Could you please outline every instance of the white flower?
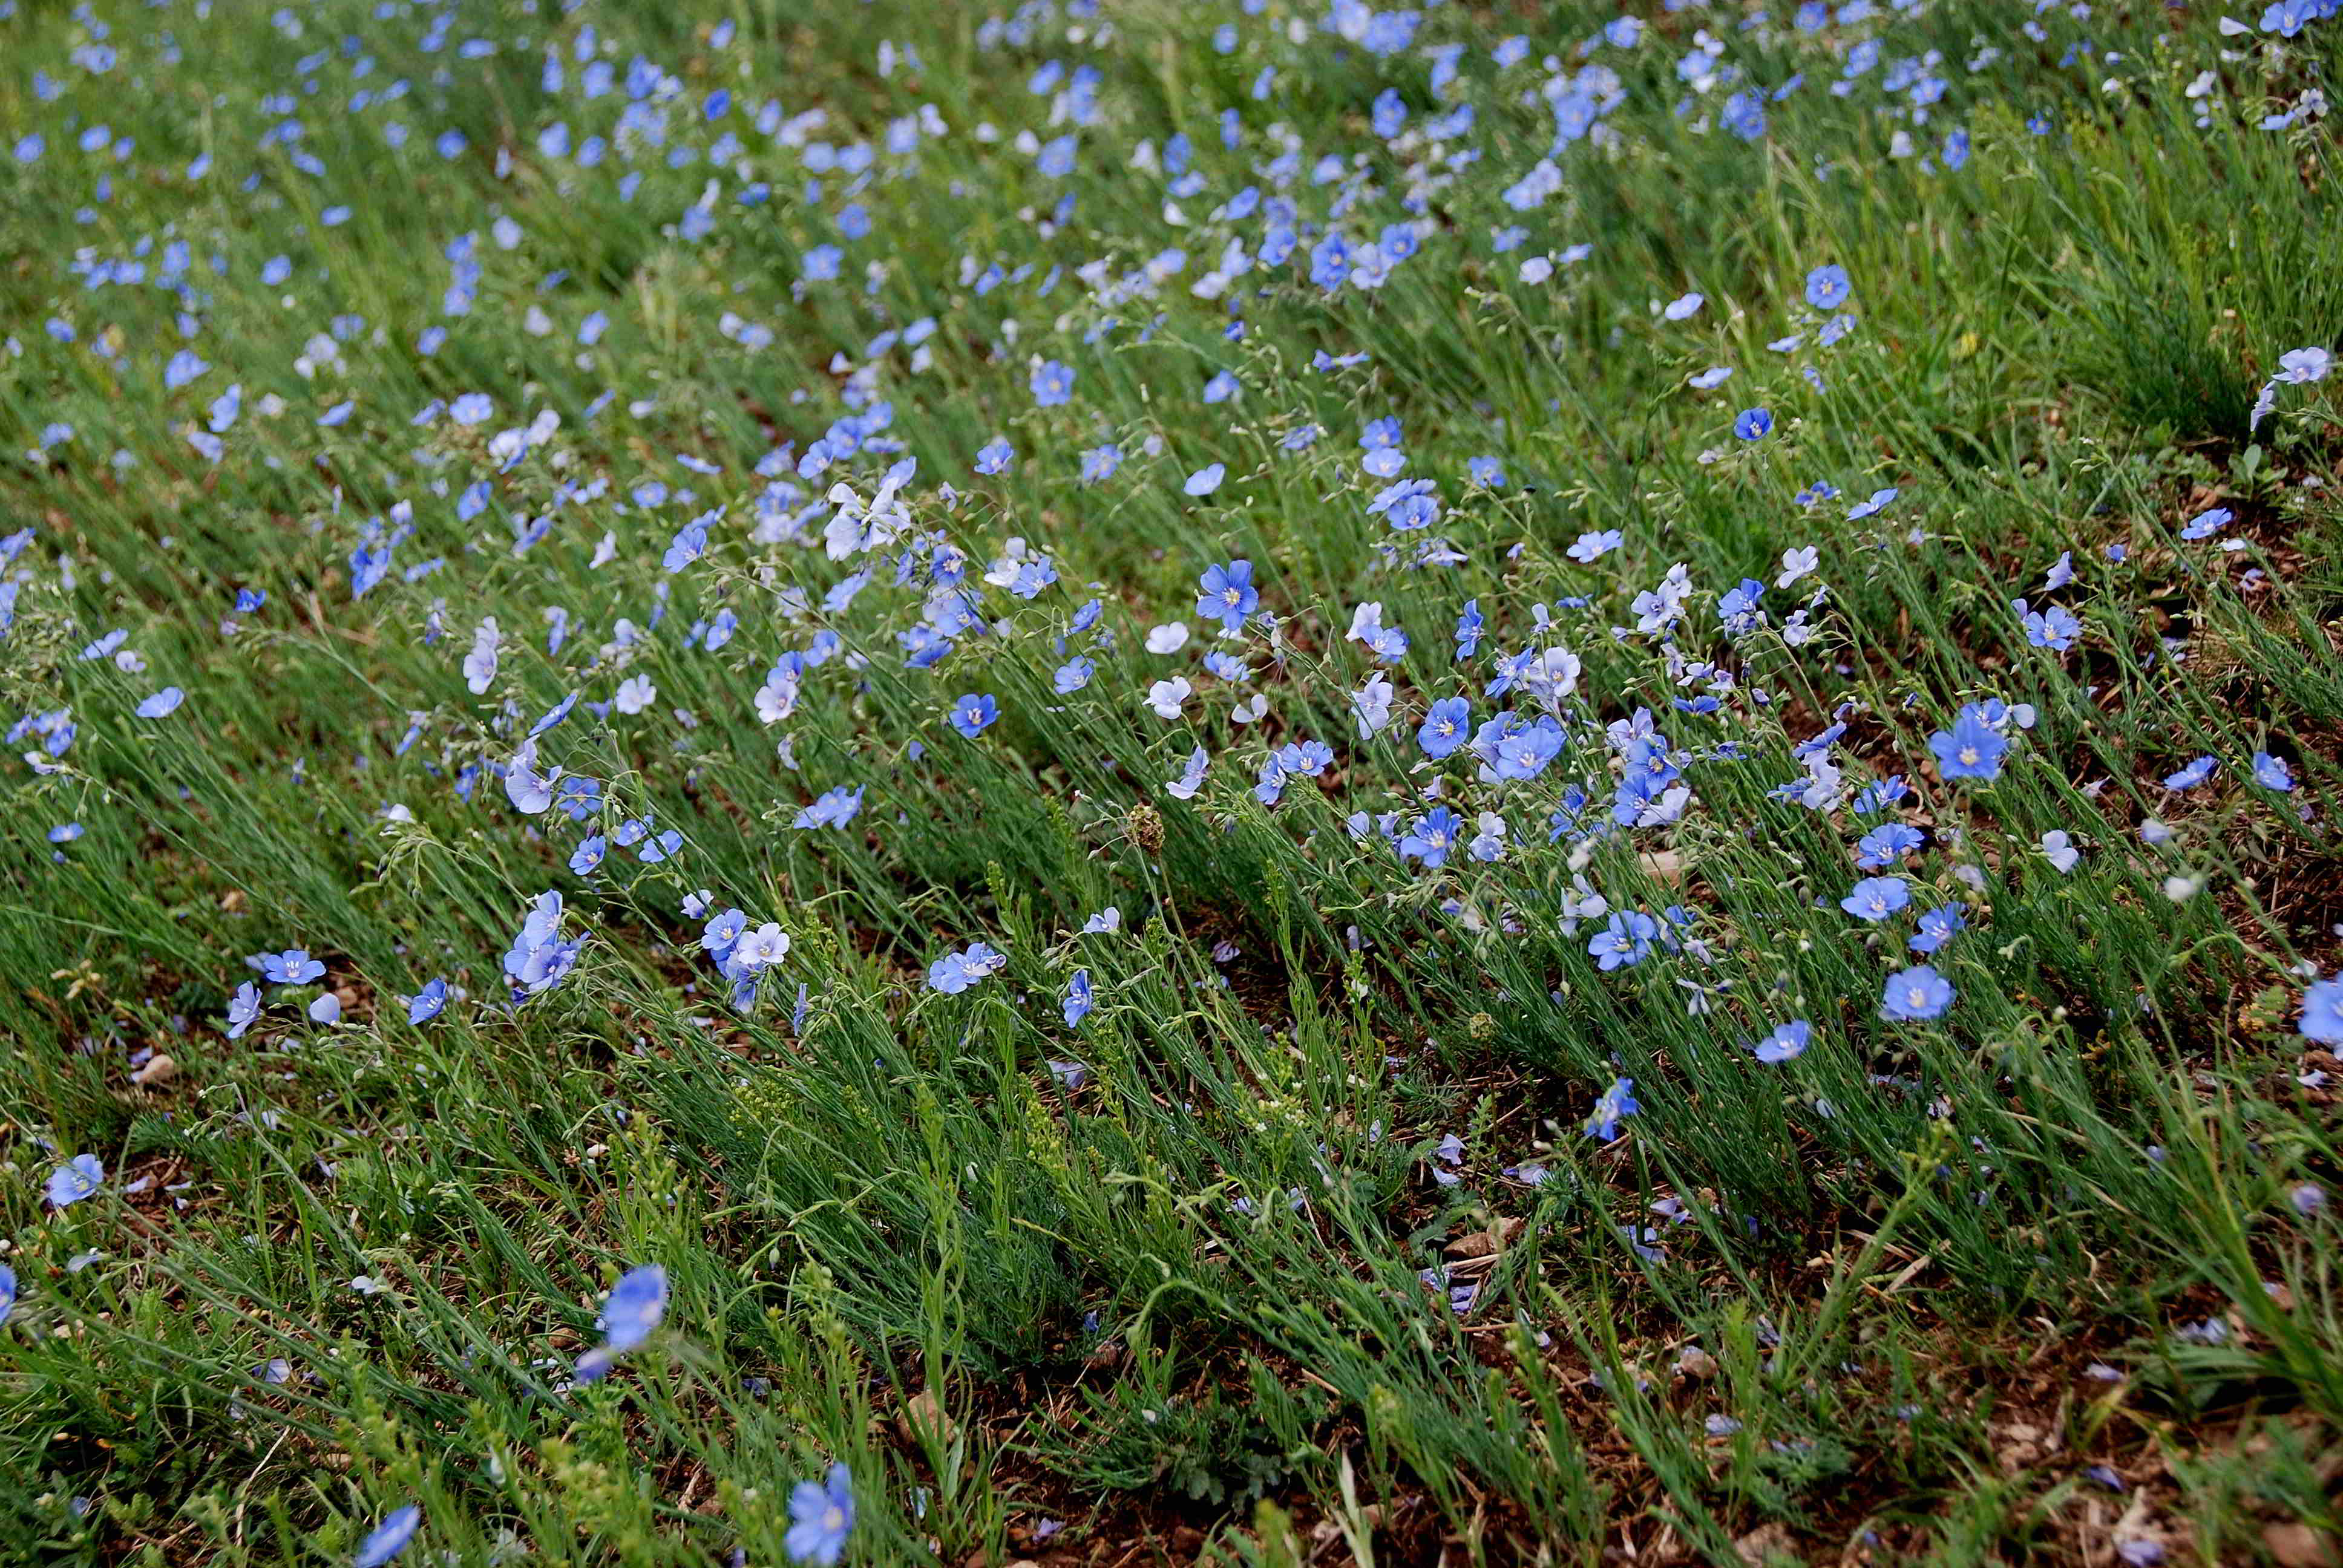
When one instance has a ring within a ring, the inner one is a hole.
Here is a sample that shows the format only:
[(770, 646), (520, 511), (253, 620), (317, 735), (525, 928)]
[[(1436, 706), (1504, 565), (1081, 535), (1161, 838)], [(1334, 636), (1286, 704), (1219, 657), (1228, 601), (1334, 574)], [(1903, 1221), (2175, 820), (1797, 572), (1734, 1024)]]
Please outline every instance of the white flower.
[(1192, 684), (1183, 677), (1174, 677), (1151, 684), (1147, 696), (1148, 704), (1158, 716), (1167, 720), (1177, 720), (1181, 716), (1182, 707), (1192, 691)]
[(734, 956), (743, 966), (751, 970), (761, 970), (779, 962), (790, 950), (790, 940), (777, 922), (767, 922), (757, 930), (744, 937), (736, 947)]
[(796, 675), (785, 672), (760, 686), (754, 698), (755, 708), (763, 724), (769, 726), (786, 719), (795, 711), (800, 690), (800, 683)]
[(1169, 654), (1176, 652), (1187, 644), (1190, 635), (1188, 627), (1184, 622), (1175, 621), (1157, 626), (1150, 629), (1145, 639), (1145, 647), (1150, 653)]
[(532, 739), (524, 740), (507, 768), (504, 782), (508, 799), (517, 809), (527, 815), (541, 814), (551, 807), (555, 784), (563, 770), (558, 765), (540, 775), (537, 770), (537, 742)]
[(483, 619), (476, 630), (472, 648), (463, 662), (462, 668), (469, 690), (476, 695), (486, 694), (497, 672), (498, 661), (499, 632), (496, 618), (489, 617)]
[(656, 699), (656, 687), (647, 676), (635, 676), (622, 682), (615, 694), (614, 706), (619, 713), (628, 715), (639, 714)]
[(1558, 707), (1560, 700), (1575, 690), (1583, 667), (1578, 658), (1564, 648), (1554, 647), (1547, 649), (1522, 673), (1522, 682), (1525, 689), (1550, 708)]
[(1163, 787), (1168, 793), (1180, 799), (1192, 799), (1199, 791), (1209, 765), (1209, 758), (1204, 749), (1200, 746), (1192, 752), (1180, 779), (1165, 782)]
[(1776, 577), (1775, 586), (1778, 588), (1786, 589), (1805, 577), (1817, 570), (1818, 550), (1815, 546), (1785, 549), (1781, 558), (1782, 572)]
[(2066, 830), (2051, 830), (2044, 834), (2040, 840), (2041, 850), (2056, 869), (2063, 874), (2069, 872), (2080, 859), (2080, 851), (2072, 845), (2070, 835)]
[(2280, 369), (2275, 379), (2292, 384), (2301, 384), (2321, 380), (2328, 374), (2332, 365), (2332, 355), (2324, 347), (2311, 346), (2282, 353), (2279, 361)]

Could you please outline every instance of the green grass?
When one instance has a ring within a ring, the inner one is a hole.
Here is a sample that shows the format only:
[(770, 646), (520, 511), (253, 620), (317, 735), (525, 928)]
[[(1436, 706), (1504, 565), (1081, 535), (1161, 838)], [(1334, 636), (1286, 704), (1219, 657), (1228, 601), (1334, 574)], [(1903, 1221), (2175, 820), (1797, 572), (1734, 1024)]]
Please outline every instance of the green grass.
[[(1654, 10), (1628, 45), (1599, 5), (1429, 7), (1406, 48), (1382, 53), (1294, 4), (1031, 5), (1012, 27), (958, 5), (169, 5), (18, 0), (0, 14), (0, 525), (8, 533), (0, 769), (0, 1236), (18, 1292), (0, 1332), (0, 1559), (30, 1563), (347, 1563), (385, 1517), (418, 1509), (411, 1563), (787, 1563), (793, 1487), (848, 1466), (854, 1563), (1844, 1562), (2303, 1562), (2335, 1544), (2343, 1386), (2334, 975), (2343, 956), (2343, 537), (2333, 379), (2283, 379), (2280, 355), (2343, 336), (2341, 165), (2308, 87), (2334, 78), (2343, 21), (2229, 37), (2206, 8), (1852, 7), (1817, 28), (1737, 9)], [(1524, 779), (1418, 745), (1429, 702), (1554, 715), (1561, 754)], [(613, 1282), (654, 1263), (668, 1276), (665, 1320), (601, 1382), (573, 1381)], [(1313, 245), (1412, 222), (1418, 246), (1374, 289), (1313, 283)], [(1996, 779), (1947, 777), (1930, 739), (1986, 703), (2026, 704)], [(1875, 924), (1843, 912), (1863, 834), (1899, 822), (1909, 906)], [(790, 940), (745, 1010), (700, 940), (729, 908)], [(501, 958), (549, 889), (576, 967), (515, 1006)], [(600, 783), (580, 811), (522, 812), (499, 777), (541, 713), (538, 763)], [(1559, 146), (1545, 83), (1590, 37), (1601, 130)], [(1226, 641), (1195, 607), (1200, 573), (1245, 558), (1266, 612)], [(824, 548), (835, 483), (865, 507), (900, 457), (918, 460), (880, 538)], [(1500, 656), (1556, 647), (1581, 661), (1570, 691), (1490, 695)], [(1883, 1017), (1888, 976), (1930, 961), (1956, 994), (1936, 1019)], [(1438, 482), (1437, 525), (1396, 531), (1368, 505), (1394, 476)], [(1654, 917), (1637, 962), (1603, 970), (1589, 946), (1614, 910)], [(1656, 767), (1689, 794), (1617, 823), (1620, 779)], [(1437, 806), (1463, 824), (1443, 865), (1396, 847)], [(847, 417), (880, 440), (801, 477), (798, 459)], [(950, 994), (930, 967), (980, 940), (1003, 967)], [(1398, 419), (1404, 473), (1363, 472), (1362, 426)], [(1920, 911), (1956, 905), (1966, 928), (1926, 959), (1906, 947)], [(1284, 218), (1292, 256), (1197, 286)], [(1273, 749), (1309, 739), (1332, 760), (1256, 794)], [(757, 696), (787, 652), (813, 660), (777, 723)], [(1345, 633), (1365, 602), (1411, 641), (1386, 659)], [(243, 961), (293, 947), (326, 973), (276, 987)], [(933, 662), (906, 658), (958, 591), (973, 605)], [(2029, 638), (2018, 598), (2077, 618), (2066, 648)], [(80, 1153), (106, 1181), (63, 1208), (44, 1189)], [(793, 826), (831, 789), (864, 791), (844, 827)], [(1749, 1042), (1807, 1021), (1804, 1053), (1761, 1062)], [(1599, 1096), (1624, 1077), (1638, 1108), (1589, 1136)], [(1391, 681), (1390, 725), (1367, 734), (1353, 694)], [(233, 1039), (226, 1009), (247, 980), (268, 1005)], [(1846, 268), (1850, 301), (1805, 302), (1823, 266)], [(451, 1000), (417, 1025), (402, 1000), (438, 977)], [(500, 654), (483, 679), (462, 668), (486, 617)], [(1637, 604), (1682, 563), (1681, 615)], [(981, 692), (999, 719), (965, 737), (956, 699)], [(1036, 398), (1041, 361), (1073, 371), (1067, 401)], [(1472, 599), (1486, 638), (1461, 659), (1451, 631)], [(1056, 573), (1024, 595), (1011, 538)], [(680, 838), (646, 863), (622, 824)], [(1551, 155), (1552, 195), (1506, 198)]]

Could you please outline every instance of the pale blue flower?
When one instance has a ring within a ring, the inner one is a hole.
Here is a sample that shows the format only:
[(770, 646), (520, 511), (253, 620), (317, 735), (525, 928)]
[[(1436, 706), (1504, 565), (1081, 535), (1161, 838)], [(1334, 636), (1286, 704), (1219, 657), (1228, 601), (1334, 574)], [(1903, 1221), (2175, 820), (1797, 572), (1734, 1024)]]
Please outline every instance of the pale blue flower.
[(45, 1184), (45, 1194), (49, 1202), (61, 1209), (93, 1195), (100, 1190), (105, 1181), (104, 1166), (95, 1155), (84, 1153), (74, 1156), (51, 1172)]
[(1769, 1036), (1753, 1048), (1757, 1060), (1769, 1064), (1776, 1064), (1795, 1059), (1806, 1050), (1811, 1040), (1814, 1026), (1806, 1020), (1795, 1020), (1777, 1026)]
[(843, 1462), (835, 1462), (823, 1482), (799, 1482), (789, 1501), (792, 1523), (783, 1543), (792, 1561), (829, 1568), (839, 1561), (857, 1516), (850, 1473)]

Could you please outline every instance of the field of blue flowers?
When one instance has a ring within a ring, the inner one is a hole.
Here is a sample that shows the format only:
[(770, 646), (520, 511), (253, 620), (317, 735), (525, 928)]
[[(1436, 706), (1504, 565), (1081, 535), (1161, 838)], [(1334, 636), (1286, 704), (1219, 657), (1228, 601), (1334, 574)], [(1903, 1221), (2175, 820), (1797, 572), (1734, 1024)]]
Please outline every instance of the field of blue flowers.
[(2339, 0), (1027, 0), (1011, 11), (889, 0), (0, 0), (0, 1563), (107, 1564), (1716, 1564), (2343, 1563), (2343, 177)]

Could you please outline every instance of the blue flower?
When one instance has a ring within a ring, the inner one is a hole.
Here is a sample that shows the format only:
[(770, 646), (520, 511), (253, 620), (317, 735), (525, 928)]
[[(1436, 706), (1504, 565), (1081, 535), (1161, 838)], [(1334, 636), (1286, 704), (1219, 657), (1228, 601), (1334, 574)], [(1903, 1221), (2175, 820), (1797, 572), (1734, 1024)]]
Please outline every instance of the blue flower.
[(513, 942), (503, 958), (503, 970), (513, 984), (513, 1000), (519, 1001), (556, 987), (574, 966), (585, 939), (564, 941), (558, 933), (564, 904), (558, 890), (548, 890), (534, 900)]
[(1403, 857), (1421, 859), (1428, 869), (1442, 867), (1455, 844), (1463, 822), (1451, 809), (1443, 805), (1418, 819), (1407, 835), (1399, 841), (1398, 849)]
[(703, 929), (699, 945), (719, 964), (729, 958), (747, 929), (747, 918), (744, 911), (736, 908), (728, 910), (709, 919)]
[(1252, 583), (1253, 568), (1250, 560), (1239, 558), (1223, 565), (1209, 567), (1201, 576), (1196, 611), (1200, 618), (1220, 620), (1227, 631), (1236, 632), (1259, 604), (1259, 594)]
[(1591, 940), (1586, 951), (1597, 960), (1599, 970), (1606, 971), (1640, 963), (1647, 956), (1658, 929), (1655, 920), (1642, 911), (1614, 911), (1605, 929)]
[(1848, 521), (1859, 520), (1878, 514), (1899, 497), (1901, 491), (1894, 486), (1875, 490), (1869, 498), (1849, 508), (1845, 516)]
[(1061, 1004), (1064, 1022), (1071, 1029), (1079, 1027), (1084, 1018), (1093, 1010), (1094, 998), (1090, 971), (1085, 969), (1075, 970)]
[(974, 470), (980, 475), (995, 475), (1005, 471), (1011, 467), (1014, 457), (1013, 447), (1003, 438), (996, 437), (979, 450)]
[(1037, 366), (1031, 372), (1030, 385), (1037, 405), (1044, 407), (1062, 405), (1070, 400), (1076, 373), (1061, 362), (1052, 359)]
[(793, 1563), (811, 1563), (828, 1568), (839, 1562), (856, 1517), (850, 1473), (843, 1462), (831, 1465), (824, 1482), (799, 1482), (789, 1501), (792, 1523), (783, 1543)]
[(579, 1383), (596, 1382), (611, 1370), (618, 1355), (635, 1349), (647, 1341), (661, 1322), (669, 1302), (669, 1281), (664, 1268), (655, 1264), (635, 1268), (622, 1276), (607, 1296), (602, 1314), (603, 1343), (579, 1358), (575, 1373)]
[(2284, 760), (2267, 751), (2258, 751), (2251, 761), (2254, 779), (2265, 789), (2280, 793), (2291, 792), (2296, 787), (2296, 781), (2289, 767)]
[(1902, 775), (1894, 775), (1884, 780), (1875, 780), (1857, 791), (1851, 803), (1851, 809), (1859, 815), (1871, 815), (1893, 808), (1902, 798), (1907, 788)]
[(965, 738), (973, 739), (997, 720), (999, 714), (997, 702), (991, 694), (963, 694), (954, 700), (950, 719), (952, 727)]
[(946, 994), (958, 994), (1007, 966), (1007, 956), (983, 942), (973, 942), (963, 951), (950, 953), (930, 964), (928, 973), (928, 985), (931, 990)]
[(1383, 516), (1393, 530), (1412, 531), (1428, 528), (1441, 518), (1441, 508), (1433, 482), (1428, 479), (1400, 480), (1378, 492), (1368, 507), (1369, 514)]
[(1746, 443), (1762, 439), (1774, 427), (1774, 417), (1769, 409), (1761, 406), (1743, 410), (1735, 418), (1734, 430), (1736, 437)]
[[(1548, 714), (1531, 719), (1518, 711), (1507, 710), (1484, 722), (1475, 732), (1470, 746), (1495, 777), (1511, 781), (1534, 779), (1560, 754), (1564, 743), (1564, 735), (1558, 722)], [(1492, 695), (1510, 686), (1516, 675), (1509, 664), (1489, 689)]]
[(2299, 1032), (2307, 1038), (2328, 1046), (2343, 1045), (2343, 973), (2335, 978), (2314, 980), (2303, 993)]
[(5, 1324), (13, 1312), (18, 1293), (18, 1282), (15, 1271), (5, 1265), (0, 1265), (0, 1324)]
[(1835, 310), (1852, 297), (1853, 288), (1845, 267), (1835, 265), (1825, 265), (1811, 270), (1805, 278), (1805, 296), (1809, 305), (1819, 310)]
[(2217, 760), (2213, 755), (2202, 755), (2162, 779), (2164, 789), (2177, 792), (2191, 789), (2205, 782), (2217, 769)]
[(1923, 913), (1917, 920), (1917, 933), (1906, 940), (1909, 950), (1925, 955), (1936, 953), (1965, 928), (1965, 910), (1962, 905), (1956, 903), (1937, 907)]
[(1622, 1077), (1615, 1079), (1598, 1099), (1584, 1124), (1584, 1135), (1607, 1142), (1619, 1136), (1618, 1122), (1622, 1118), (1639, 1112), (1641, 1108), (1631, 1093), (1633, 1079)]
[(2052, 605), (2038, 612), (2027, 609), (2026, 599), (2013, 600), (2031, 645), (2063, 651), (2070, 649), (2085, 629), (2079, 618), (2062, 607)]
[(1911, 900), (1907, 884), (1902, 877), (1875, 877), (1861, 879), (1840, 902), (1840, 907), (1847, 913), (1865, 921), (1883, 920), (1906, 907)]
[(1081, 455), (1081, 480), (1088, 485), (1101, 483), (1112, 477), (1121, 464), (1122, 455), (1119, 447), (1110, 443), (1084, 450)]
[(1202, 498), (1214, 493), (1220, 487), (1225, 476), (1225, 465), (1214, 462), (1196, 470), (1188, 477), (1183, 485), (1184, 493), (1191, 498)]
[(1904, 856), (1920, 848), (1924, 838), (1918, 830), (1902, 823), (1888, 823), (1869, 831), (1859, 839), (1856, 848), (1856, 864), (1861, 869), (1875, 871), (1899, 861)]
[(1339, 234), (1328, 234), (1312, 248), (1310, 281), (1328, 293), (1335, 292), (1347, 279), (1352, 269), (1348, 242)]
[(52, 1171), (45, 1187), (48, 1201), (58, 1208), (65, 1208), (99, 1191), (105, 1181), (104, 1166), (95, 1155), (85, 1153), (74, 1156)]
[(421, 1522), (420, 1509), (416, 1505), (408, 1504), (393, 1511), (362, 1541), (352, 1562), (352, 1568), (381, 1568), (397, 1557), (407, 1548), (417, 1532)]
[(1998, 778), (2008, 741), (1987, 723), (1978, 704), (1965, 705), (1950, 731), (1935, 731), (1927, 741), (1945, 779), (1973, 779), (1989, 782)]
[(408, 1022), (412, 1025), (419, 1025), (437, 1017), (445, 1008), (448, 994), (448, 985), (443, 978), (434, 978), (427, 982), (417, 992), (406, 1000)]
[(1942, 1017), (1952, 1006), (1956, 997), (1955, 988), (1931, 966), (1922, 965), (1901, 970), (1888, 977), (1885, 987), (1882, 1012), (1886, 1019), (1904, 1021), (1926, 1021)]
[(241, 983), (227, 1005), (226, 1036), (231, 1040), (239, 1038), (262, 1011), (260, 992), (250, 981)]
[(326, 971), (324, 964), (311, 958), (305, 950), (293, 949), (278, 953), (256, 955), (246, 961), (259, 970), (270, 982), (280, 984), (303, 984), (323, 976)]
[(1738, 585), (1720, 596), (1716, 608), (1718, 620), (1730, 635), (1740, 637), (1764, 622), (1761, 606), (1765, 585), (1756, 579), (1745, 578)]
[(1470, 724), (1470, 702), (1464, 696), (1455, 696), (1434, 701), (1417, 734), (1418, 744), (1427, 756), (1435, 759), (1445, 759), (1464, 744)]
[(1759, 1061), (1768, 1064), (1776, 1064), (1795, 1059), (1807, 1050), (1812, 1035), (1812, 1024), (1805, 1020), (1795, 1020), (1776, 1027), (1768, 1037), (1754, 1046), (1754, 1053)]
[(1474, 658), (1484, 630), (1484, 622), (1476, 598), (1466, 600), (1459, 615), (1454, 632), (1454, 640), (1457, 646), (1456, 658), (1460, 660)]
[(185, 697), (184, 690), (175, 686), (166, 686), (140, 702), (136, 710), (137, 718), (155, 719), (166, 716), (179, 707)]
[(867, 786), (837, 786), (823, 793), (810, 805), (800, 810), (791, 825), (798, 829), (813, 829), (824, 828), (842, 829), (860, 812)]
[(1755, 141), (1765, 136), (1766, 123), (1763, 97), (1755, 92), (1745, 90), (1735, 94), (1726, 99), (1719, 116), (1722, 123), (1745, 141)]

